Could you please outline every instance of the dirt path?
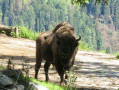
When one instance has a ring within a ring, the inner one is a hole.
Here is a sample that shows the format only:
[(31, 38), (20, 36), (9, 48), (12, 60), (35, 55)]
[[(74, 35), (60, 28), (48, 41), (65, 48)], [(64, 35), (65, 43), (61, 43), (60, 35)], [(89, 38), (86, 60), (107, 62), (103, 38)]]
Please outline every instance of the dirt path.
[[(78, 51), (76, 58), (76, 61), (74, 66), (74, 70), (77, 76), (76, 85), (79, 87), (92, 87), (107, 88), (107, 90), (117, 90), (119, 87), (119, 61), (117, 60), (115, 60), (115, 56), (104, 54), (96, 52), (90, 51), (92, 52), (84, 51)], [(22, 64), (24, 63), (24, 60), (29, 60), (30, 76), (34, 77), (34, 73), (35, 57), (35, 41), (26, 39), (20, 39), (16, 38), (8, 37), (4, 35), (0, 35), (0, 64), (3, 65), (7, 65), (7, 63), (8, 59), (12, 58), (12, 61), (17, 65), (14, 67), (18, 68), (22, 68)], [(55, 83), (59, 83), (59, 76), (56, 71), (56, 69), (55, 71), (51, 65), (51, 67), (49, 73), (50, 81)], [(44, 81), (45, 79), (43, 65), (45, 63), (42, 63), (42, 66), (39, 73), (39, 79)]]

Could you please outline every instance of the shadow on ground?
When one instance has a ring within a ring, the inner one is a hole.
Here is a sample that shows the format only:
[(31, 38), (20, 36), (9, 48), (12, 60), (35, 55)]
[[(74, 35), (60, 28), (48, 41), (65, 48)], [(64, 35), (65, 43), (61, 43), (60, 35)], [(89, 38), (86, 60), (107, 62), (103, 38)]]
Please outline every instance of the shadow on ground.
[(79, 73), (82, 74), (92, 74), (96, 76), (97, 77), (109, 77), (118, 78), (119, 80), (119, 65), (112, 65), (99, 62), (84, 62), (76, 61), (75, 64), (76, 62), (76, 66), (73, 67), (77, 69), (74, 69), (74, 73), (75, 71), (78, 75)]

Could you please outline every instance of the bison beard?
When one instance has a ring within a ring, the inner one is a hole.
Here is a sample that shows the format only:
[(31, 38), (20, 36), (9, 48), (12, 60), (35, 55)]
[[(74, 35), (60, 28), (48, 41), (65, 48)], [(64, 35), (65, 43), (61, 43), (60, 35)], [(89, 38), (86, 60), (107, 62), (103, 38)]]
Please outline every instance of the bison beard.
[(36, 57), (35, 74), (35, 78), (37, 78), (38, 72), (41, 65), (42, 60), (45, 60), (46, 61), (44, 67), (44, 68), (46, 79), (47, 82), (49, 80), (48, 73), (49, 68), (52, 63), (55, 67), (59, 75), (61, 80), (60, 83), (62, 85), (63, 85), (65, 81), (64, 82), (64, 77), (65, 71), (70, 69), (73, 65), (75, 60), (75, 56), (77, 52), (78, 48), (78, 42), (81, 38), (80, 36), (77, 40), (76, 37), (76, 36), (74, 32), (74, 28), (69, 24), (65, 22), (63, 23), (61, 23), (56, 26), (54, 30), (48, 31), (41, 34), (37, 37), (36, 42)]

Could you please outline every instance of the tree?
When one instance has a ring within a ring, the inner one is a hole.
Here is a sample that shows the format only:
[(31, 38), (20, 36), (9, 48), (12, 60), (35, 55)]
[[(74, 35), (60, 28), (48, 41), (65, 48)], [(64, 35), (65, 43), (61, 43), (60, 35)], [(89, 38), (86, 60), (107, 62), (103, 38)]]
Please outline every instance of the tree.
[(116, 1), (114, 11), (114, 18), (115, 30), (118, 30), (119, 28), (119, 10), (118, 7), (119, 9), (118, 3), (119, 5), (119, 1)]
[[(85, 7), (87, 3), (91, 2), (93, 0), (71, 0), (71, 3), (74, 4), (79, 4), (84, 7)], [(95, 5), (100, 3), (103, 2), (104, 4), (108, 4), (108, 0), (95, 0)]]

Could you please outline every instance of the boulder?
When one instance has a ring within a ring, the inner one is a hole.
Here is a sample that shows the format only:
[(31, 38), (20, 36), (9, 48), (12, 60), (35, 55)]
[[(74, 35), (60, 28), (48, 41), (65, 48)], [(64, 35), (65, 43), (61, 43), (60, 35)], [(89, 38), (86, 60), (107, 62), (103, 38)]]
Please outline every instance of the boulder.
[(11, 89), (6, 89), (9, 90), (24, 90), (24, 86), (22, 85), (16, 85), (15, 87)]
[(13, 83), (12, 79), (11, 79), (8, 77), (4, 75), (1, 75), (0, 78), (0, 86), (4, 86), (3, 87), (12, 85)]
[(43, 86), (38, 84), (38, 83), (31, 82), (28, 84), (32, 87), (29, 88), (32, 88), (34, 90), (49, 90), (49, 89)]

